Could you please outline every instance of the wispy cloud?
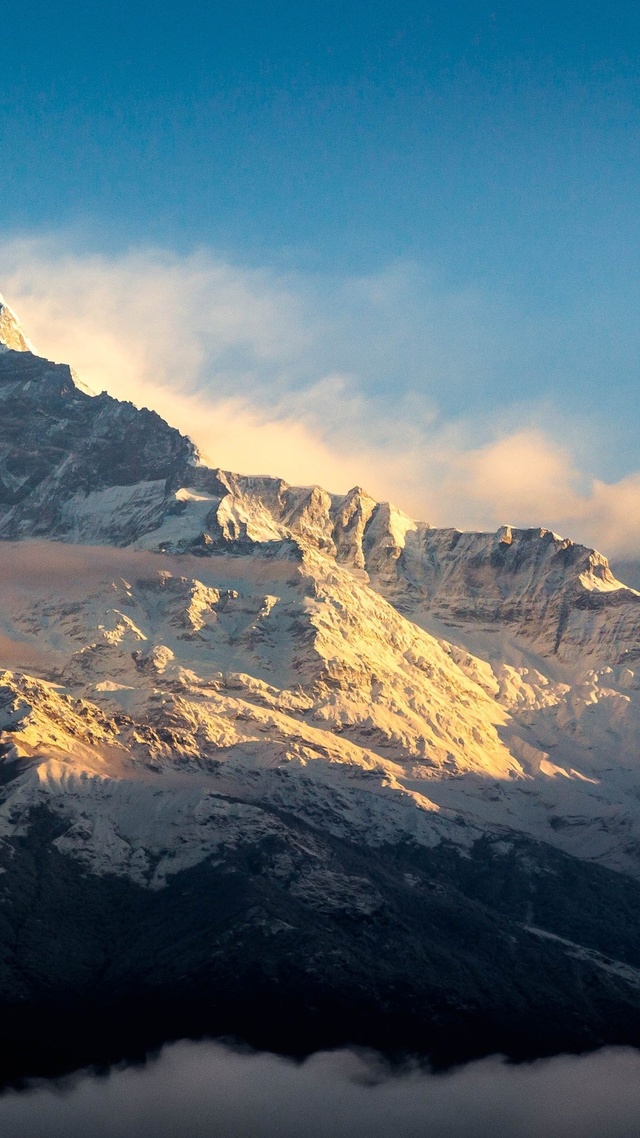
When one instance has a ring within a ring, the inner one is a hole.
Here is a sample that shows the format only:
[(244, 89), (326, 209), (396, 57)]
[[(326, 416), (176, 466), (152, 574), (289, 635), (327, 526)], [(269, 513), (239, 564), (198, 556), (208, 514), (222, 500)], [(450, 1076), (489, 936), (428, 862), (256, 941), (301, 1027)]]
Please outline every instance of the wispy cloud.
[[(138, 250), (108, 257), (74, 251), (63, 239), (35, 239), (0, 243), (0, 283), (40, 352), (69, 362), (90, 386), (153, 408), (194, 438), (211, 463), (245, 472), (278, 474), (295, 483), (320, 483), (339, 492), (358, 482), (379, 498), (390, 499), (412, 514), (440, 524), (493, 529), (504, 522), (547, 526), (621, 556), (640, 553), (640, 472), (632, 471), (617, 483), (605, 483), (578, 462), (577, 453), (583, 424), (557, 418), (533, 399), (525, 407), (505, 391), (498, 411), (495, 399), (495, 372), (504, 355), (491, 302), (472, 290), (454, 292), (407, 262), (370, 277), (342, 278), (238, 266), (205, 251), (182, 256), (159, 250)], [(462, 408), (466, 392), (473, 411), (442, 415), (446, 392), (455, 389)], [(540, 424), (554, 419), (554, 433)], [(483, 410), (481, 395), (492, 390)]]

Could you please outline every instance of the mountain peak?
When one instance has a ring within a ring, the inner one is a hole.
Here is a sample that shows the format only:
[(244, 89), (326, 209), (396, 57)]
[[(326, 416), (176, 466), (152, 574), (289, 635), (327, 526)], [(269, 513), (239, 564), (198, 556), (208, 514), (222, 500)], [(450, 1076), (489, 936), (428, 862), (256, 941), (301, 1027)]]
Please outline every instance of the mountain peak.
[(34, 350), (16, 314), (0, 293), (0, 350), (7, 349), (18, 351), (24, 351), (33, 352)]

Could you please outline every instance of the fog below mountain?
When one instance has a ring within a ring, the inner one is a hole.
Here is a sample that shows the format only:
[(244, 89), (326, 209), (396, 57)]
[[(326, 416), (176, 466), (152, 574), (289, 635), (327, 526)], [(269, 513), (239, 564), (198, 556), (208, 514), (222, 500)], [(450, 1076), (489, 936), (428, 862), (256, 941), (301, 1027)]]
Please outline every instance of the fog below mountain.
[(392, 1073), (378, 1057), (346, 1051), (317, 1054), (300, 1064), (268, 1054), (240, 1053), (219, 1044), (182, 1042), (165, 1048), (159, 1058), (145, 1066), (116, 1069), (107, 1076), (82, 1074), (61, 1083), (35, 1085), (26, 1091), (5, 1093), (0, 1099), (0, 1131), (5, 1138), (81, 1138), (224, 1138), (362, 1138), (485, 1138), (551, 1138), (630, 1138), (637, 1133), (640, 1110), (640, 1052), (614, 1048), (579, 1057), (565, 1056), (514, 1067), (496, 1056), (437, 1076), (412, 1069)]

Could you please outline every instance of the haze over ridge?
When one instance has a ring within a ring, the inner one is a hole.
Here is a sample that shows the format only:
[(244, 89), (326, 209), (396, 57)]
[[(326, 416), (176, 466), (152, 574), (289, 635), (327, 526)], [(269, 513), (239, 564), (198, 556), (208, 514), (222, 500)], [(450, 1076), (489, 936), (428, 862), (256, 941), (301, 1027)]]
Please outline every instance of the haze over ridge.
[[(206, 252), (184, 256), (155, 251), (109, 256), (74, 254), (61, 243), (35, 240), (3, 246), (5, 289), (41, 353), (72, 364), (89, 386), (154, 408), (193, 439), (213, 464), (247, 473), (274, 473), (295, 484), (320, 484), (338, 492), (361, 483), (378, 499), (391, 500), (414, 517), (461, 528), (494, 529), (501, 524), (544, 525), (619, 557), (633, 557), (640, 549), (640, 473), (632, 471), (614, 482), (589, 475), (590, 455), (597, 460), (598, 447), (588, 442), (596, 427), (580, 409), (574, 422), (547, 402), (504, 405), (499, 411), (447, 418), (437, 408), (438, 391), (455, 362), (449, 354), (468, 318), (479, 328), (478, 298), (439, 295), (411, 265), (400, 265), (376, 277), (334, 281), (340, 303), (328, 302), (327, 286), (297, 273), (239, 268)], [(394, 355), (399, 341), (409, 368), (392, 403), (385, 388), (389, 372), (398, 376)], [(474, 356), (474, 331), (467, 354), (457, 345), (459, 375), (470, 367), (486, 371), (490, 357)], [(431, 326), (420, 327), (418, 316), (424, 298), (432, 308)], [(429, 381), (419, 378), (426, 363)]]
[(118, 1069), (99, 1079), (87, 1073), (52, 1087), (38, 1083), (22, 1094), (0, 1096), (0, 1123), (5, 1138), (64, 1138), (91, 1132), (93, 1138), (188, 1138), (296, 1138), (303, 1132), (310, 1138), (387, 1138), (391, 1132), (404, 1138), (491, 1138), (497, 1134), (515, 1138), (547, 1138), (552, 1134), (570, 1138), (633, 1138), (638, 1129), (640, 1052), (613, 1048), (585, 1057), (566, 1056), (517, 1067), (496, 1057), (441, 1075), (433, 1075), (413, 1069), (393, 1073), (375, 1054), (347, 1052), (319, 1053), (298, 1065), (269, 1054), (237, 1052), (214, 1043), (182, 1043), (167, 1048), (143, 1068)]

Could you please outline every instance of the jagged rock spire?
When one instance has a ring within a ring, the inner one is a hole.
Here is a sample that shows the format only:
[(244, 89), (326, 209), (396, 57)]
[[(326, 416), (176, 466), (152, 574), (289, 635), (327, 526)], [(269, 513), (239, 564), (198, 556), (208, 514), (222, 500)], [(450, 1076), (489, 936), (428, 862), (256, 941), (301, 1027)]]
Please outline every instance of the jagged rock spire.
[(0, 349), (10, 349), (16, 351), (33, 351), (33, 347), (25, 333), (16, 314), (6, 302), (0, 293)]

